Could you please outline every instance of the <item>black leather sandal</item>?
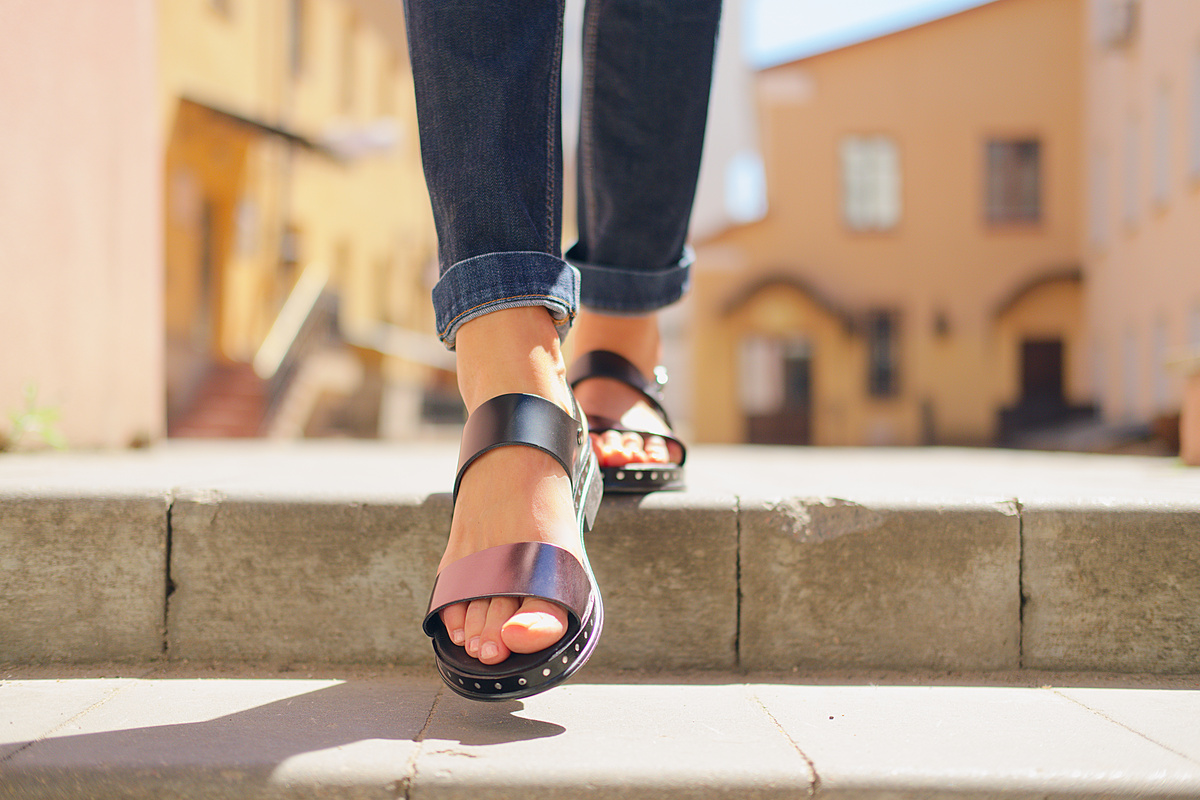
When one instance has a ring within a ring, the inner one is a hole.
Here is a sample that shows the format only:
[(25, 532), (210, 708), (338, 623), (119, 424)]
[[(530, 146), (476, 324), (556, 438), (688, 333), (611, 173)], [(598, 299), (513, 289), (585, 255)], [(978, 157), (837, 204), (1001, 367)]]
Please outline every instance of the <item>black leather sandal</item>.
[[(673, 435), (634, 430), (622, 426), (619, 421), (596, 415), (588, 415), (589, 429), (596, 434), (612, 430), (622, 433), (632, 432), (644, 437), (656, 435), (679, 447), (681, 454), (678, 463), (631, 463), (623, 466), (602, 468), (605, 491), (620, 493), (643, 493), (662, 490), (680, 490), (685, 488), (684, 463), (686, 459), (686, 446)], [(655, 372), (655, 379), (651, 382), (628, 360), (614, 352), (599, 350), (586, 353), (577, 358), (569, 371), (568, 380), (572, 388), (591, 378), (607, 378), (621, 382), (638, 391), (659, 415), (668, 428), (672, 427), (663, 403), (663, 388), (667, 381), (665, 370), (660, 367)]]
[[(505, 394), (488, 400), (473, 412), (464, 427), (454, 497), (468, 468), (479, 456), (498, 447), (520, 445), (542, 450), (555, 458), (570, 477), (581, 541), (582, 562), (566, 549), (547, 543), (529, 542), (492, 547), (455, 561), (438, 574), (422, 629), (431, 637), (439, 672), (450, 689), (467, 698), (486, 701), (512, 700), (542, 692), (566, 680), (586, 662), (597, 644), (603, 624), (603, 602), (582, 542), (583, 534), (591, 529), (603, 492), (584, 417), (577, 405), (574, 418), (543, 397), (526, 394)], [(452, 642), (438, 612), (453, 604), (499, 596), (534, 597), (554, 602), (568, 610), (566, 634), (552, 647), (532, 654), (514, 653), (498, 665), (485, 665)]]

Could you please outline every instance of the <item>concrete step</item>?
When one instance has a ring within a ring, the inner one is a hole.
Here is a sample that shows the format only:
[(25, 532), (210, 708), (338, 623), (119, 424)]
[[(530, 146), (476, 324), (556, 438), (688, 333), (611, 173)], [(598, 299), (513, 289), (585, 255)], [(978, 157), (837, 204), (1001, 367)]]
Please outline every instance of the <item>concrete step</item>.
[(0, 798), (101, 798), (284, 798), (446, 800), (586, 800), (600, 796), (644, 800), (844, 798), (883, 800), (938, 798), (1194, 798), (1200, 796), (1200, 695), (1195, 680), (1031, 673), (1013, 675), (807, 674), (790, 677), (722, 675), (620, 676), (586, 667), (576, 681), (524, 701), (480, 705), (446, 692), (429, 673), (342, 668), (283, 674), (243, 666), (236, 669), (170, 665), (146, 671), (23, 668), (0, 680)]
[[(1148, 673), (1200, 673), (1200, 472), (1165, 459), (974, 450), (839, 450), (700, 446), (693, 451), (688, 492), (606, 498), (588, 547), (606, 602), (606, 632), (592, 662), (598, 667), (664, 670), (779, 670), (826, 668), (997, 670), (1088, 670)], [(419, 627), (448, 526), (456, 444), (391, 445), (359, 442), (175, 443), (143, 452), (12, 455), (0, 457), (0, 663), (191, 660), (291, 663), (363, 663), (430, 666), (430, 648)]]

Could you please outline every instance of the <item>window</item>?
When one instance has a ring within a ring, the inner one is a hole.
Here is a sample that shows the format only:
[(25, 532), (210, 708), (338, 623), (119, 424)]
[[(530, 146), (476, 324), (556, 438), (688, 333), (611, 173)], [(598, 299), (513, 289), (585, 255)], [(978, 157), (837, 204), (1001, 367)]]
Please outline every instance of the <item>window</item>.
[(353, 281), (351, 245), (348, 240), (342, 239), (337, 242), (334, 248), (333, 263), (333, 268), (331, 276), (331, 282), (335, 290), (344, 297), (348, 297), (350, 293), (350, 287)]
[(1126, 224), (1131, 226), (1136, 224), (1138, 219), (1138, 132), (1136, 119), (1130, 118), (1126, 124), (1124, 179), (1123, 195), (1124, 203), (1124, 216)]
[(1191, 127), (1190, 170), (1192, 179), (1200, 180), (1200, 48), (1193, 56)]
[(400, 58), (394, 53), (390, 53), (381, 59), (379, 67), (378, 98), (378, 108), (379, 116), (386, 117), (395, 115), (397, 103), (396, 99), (398, 82), (397, 77), (400, 70)]
[(992, 140), (987, 143), (987, 221), (994, 224), (1039, 222), (1041, 218), (1041, 172), (1040, 141), (1035, 139)]
[(280, 282), (289, 292), (295, 284), (302, 261), (302, 238), (300, 229), (296, 225), (289, 224), (284, 227), (280, 235), (279, 246), (279, 272)]
[(899, 158), (897, 145), (891, 137), (878, 135), (874, 136), (847, 136), (842, 140), (840, 151), (842, 166), (843, 200), (843, 214), (847, 225), (854, 231), (879, 231), (893, 229), (899, 222), (901, 211), (901, 182)]
[(370, 278), (371, 283), (372, 305), (369, 315), (375, 320), (387, 323), (394, 323), (398, 320), (393, 307), (391, 288), (394, 270), (392, 256), (384, 256), (373, 260)]
[(1166, 410), (1169, 404), (1169, 378), (1167, 370), (1169, 333), (1165, 320), (1159, 318), (1154, 327), (1152, 345), (1152, 381), (1154, 412), (1160, 413)]
[(1153, 190), (1154, 202), (1161, 207), (1167, 203), (1169, 192), (1170, 107), (1168, 89), (1164, 86), (1159, 89), (1155, 101)]
[(306, 0), (291, 0), (289, 10), (289, 41), (290, 49), (289, 56), (291, 73), (294, 77), (299, 75), (303, 72), (305, 59), (305, 50)]
[(349, 114), (354, 110), (356, 75), (355, 44), (358, 26), (357, 20), (351, 13), (346, 19), (342, 33), (341, 56), (341, 80), (339, 101), (342, 112)]
[(1115, 48), (1127, 45), (1132, 41), (1137, 31), (1138, 13), (1138, 0), (1099, 0), (1096, 16), (1096, 27), (1100, 43), (1110, 48)]
[(1136, 420), (1136, 409), (1139, 387), (1144, 383), (1139, 370), (1138, 345), (1137, 338), (1132, 330), (1127, 330), (1124, 335), (1123, 346), (1123, 387), (1122, 398), (1123, 402), (1122, 417), (1127, 423)]
[(1108, 244), (1109, 232), (1109, 185), (1108, 160), (1102, 152), (1094, 155), (1091, 167), (1091, 181), (1089, 202), (1090, 206), (1090, 236), (1092, 245), (1096, 247), (1103, 247)]
[(867, 318), (868, 367), (868, 389), (870, 396), (878, 398), (895, 396), (898, 392), (898, 363), (897, 316), (893, 311), (871, 311)]
[(737, 223), (748, 223), (763, 219), (767, 211), (766, 176), (761, 156), (753, 150), (741, 150), (727, 162), (725, 170), (725, 192), (724, 201), (725, 211), (729, 218)]

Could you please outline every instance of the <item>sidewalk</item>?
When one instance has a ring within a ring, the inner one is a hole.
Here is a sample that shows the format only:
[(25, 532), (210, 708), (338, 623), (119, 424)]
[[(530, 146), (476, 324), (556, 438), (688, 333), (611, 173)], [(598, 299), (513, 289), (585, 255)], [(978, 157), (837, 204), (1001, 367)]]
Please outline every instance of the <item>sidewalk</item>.
[(325, 668), (285, 675), (252, 667), (210, 669), (178, 665), (160, 668), (11, 670), (0, 684), (0, 798), (405, 798), (418, 799), (717, 798), (1019, 798), (1200, 797), (1200, 687), (1194, 679), (1053, 674), (989, 675), (822, 673), (784, 676), (610, 674), (587, 667), (575, 682), (526, 700), (493, 705), (472, 703), (443, 690), (430, 672)]

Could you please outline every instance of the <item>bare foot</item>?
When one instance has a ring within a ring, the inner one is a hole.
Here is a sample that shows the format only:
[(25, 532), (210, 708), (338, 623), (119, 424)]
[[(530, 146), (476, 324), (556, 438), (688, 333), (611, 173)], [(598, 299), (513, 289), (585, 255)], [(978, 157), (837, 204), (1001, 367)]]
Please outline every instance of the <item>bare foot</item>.
[[(635, 433), (620, 433), (613, 431), (591, 435), (593, 447), (601, 466), (621, 466), (631, 463), (678, 463), (683, 454), (678, 445), (663, 438), (672, 433), (658, 412), (635, 390), (623, 383), (605, 378), (593, 378), (577, 384), (575, 394), (583, 410), (589, 414), (620, 421), (623, 428), (657, 434), (644, 437)], [(575, 355), (602, 349), (615, 352), (629, 360), (643, 375), (650, 376), (661, 362), (661, 343), (656, 315), (632, 316), (611, 316), (581, 309), (573, 326), (572, 342)]]
[[(493, 449), (475, 461), (463, 478), (455, 504), (449, 540), (438, 571), (462, 557), (493, 546), (526, 541), (541, 541), (558, 545), (581, 557), (580, 546), (569, 477), (554, 458), (533, 448), (516, 446)], [(548, 312), (539, 306), (497, 311), (470, 321), (459, 330), (456, 341), (459, 387), (469, 414), (485, 401), (502, 393), (521, 392), (539, 395), (567, 410), (571, 408), (558, 336)], [(469, 655), (486, 664), (499, 664), (512, 653), (533, 653), (553, 645), (566, 633), (566, 611), (558, 604), (536, 599), (493, 598), (452, 605), (440, 613), (452, 641), (464, 647)]]

